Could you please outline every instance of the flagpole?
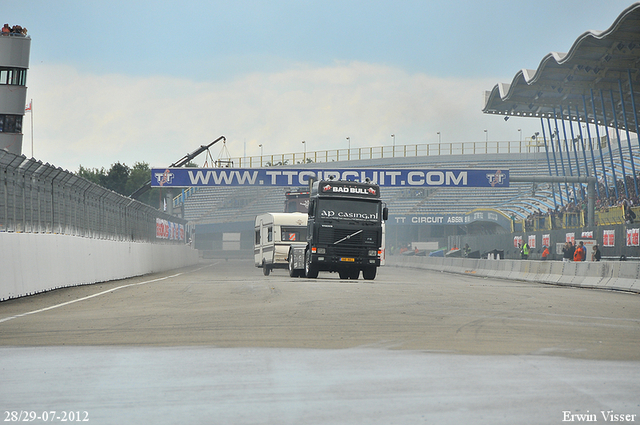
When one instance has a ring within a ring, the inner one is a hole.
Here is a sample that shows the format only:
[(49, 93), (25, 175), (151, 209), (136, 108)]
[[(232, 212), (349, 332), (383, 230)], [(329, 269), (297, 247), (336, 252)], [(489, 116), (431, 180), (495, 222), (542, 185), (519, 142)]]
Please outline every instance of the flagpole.
[(31, 99), (29, 103), (25, 106), (25, 113), (28, 112), (30, 113), (31, 125), (31, 152), (32, 158), (34, 157), (34, 153), (33, 132), (33, 117), (32, 104), (33, 100)]

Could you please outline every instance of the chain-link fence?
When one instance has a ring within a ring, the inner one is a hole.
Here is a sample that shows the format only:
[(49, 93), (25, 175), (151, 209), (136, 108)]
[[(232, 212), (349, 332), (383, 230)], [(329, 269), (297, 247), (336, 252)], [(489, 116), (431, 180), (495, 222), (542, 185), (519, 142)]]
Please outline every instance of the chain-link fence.
[(0, 232), (54, 233), (93, 238), (136, 241), (185, 241), (185, 220), (164, 213), (152, 207), (104, 188), (65, 170), (31, 159), (0, 150)]

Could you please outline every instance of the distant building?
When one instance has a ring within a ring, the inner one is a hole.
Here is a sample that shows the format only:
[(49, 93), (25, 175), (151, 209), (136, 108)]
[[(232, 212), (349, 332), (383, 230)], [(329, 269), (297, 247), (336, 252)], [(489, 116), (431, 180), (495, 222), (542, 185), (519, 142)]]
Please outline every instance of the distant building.
[(0, 149), (4, 149), (12, 153), (22, 155), (23, 123), (25, 111), (27, 89), (26, 84), (26, 76), (29, 63), (31, 38), (22, 32), (13, 32), (9, 33), (3, 32), (0, 36)]

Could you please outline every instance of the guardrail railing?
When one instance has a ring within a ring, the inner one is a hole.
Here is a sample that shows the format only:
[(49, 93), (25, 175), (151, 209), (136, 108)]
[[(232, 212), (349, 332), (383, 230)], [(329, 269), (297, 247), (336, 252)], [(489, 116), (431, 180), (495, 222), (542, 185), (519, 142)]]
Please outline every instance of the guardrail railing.
[(447, 155), (486, 154), (499, 153), (524, 153), (539, 152), (542, 146), (538, 144), (534, 144), (529, 140), (523, 141), (508, 141), (462, 142), (427, 144), (420, 144), (389, 146), (379, 146), (325, 150), (308, 152), (301, 152), (230, 158), (224, 161), (224, 165), (232, 167), (263, 167), (285, 165), (291, 165), (307, 163), (318, 163), (340, 161), (375, 159), (386, 158)]
[[(310, 162), (316, 163), (325, 162), (403, 157), (480, 154), (513, 153), (523, 153), (544, 152), (544, 141), (540, 138), (528, 137), (520, 141), (495, 141), (457, 142), (387, 146), (360, 147), (303, 152), (228, 158), (220, 162), (217, 166), (242, 167), (262, 167), (282, 165), (292, 165)], [(583, 143), (570, 143), (568, 151), (581, 151)], [(595, 137), (590, 143), (594, 146), (598, 145), (597, 139)], [(588, 150), (590, 145), (589, 140), (585, 140), (584, 145)]]

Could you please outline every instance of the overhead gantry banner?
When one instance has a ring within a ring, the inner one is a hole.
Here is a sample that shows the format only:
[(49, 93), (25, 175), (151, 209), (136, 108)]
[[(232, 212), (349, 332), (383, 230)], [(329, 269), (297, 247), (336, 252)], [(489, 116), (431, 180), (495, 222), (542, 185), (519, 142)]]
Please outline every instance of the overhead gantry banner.
[(347, 180), (364, 182), (368, 179), (372, 183), (382, 186), (429, 187), (509, 187), (509, 171), (494, 169), (378, 169), (363, 168), (345, 169), (302, 169), (271, 167), (269, 168), (182, 168), (152, 169), (151, 182), (152, 187), (201, 187), (224, 186), (308, 186), (310, 177), (319, 180)]

